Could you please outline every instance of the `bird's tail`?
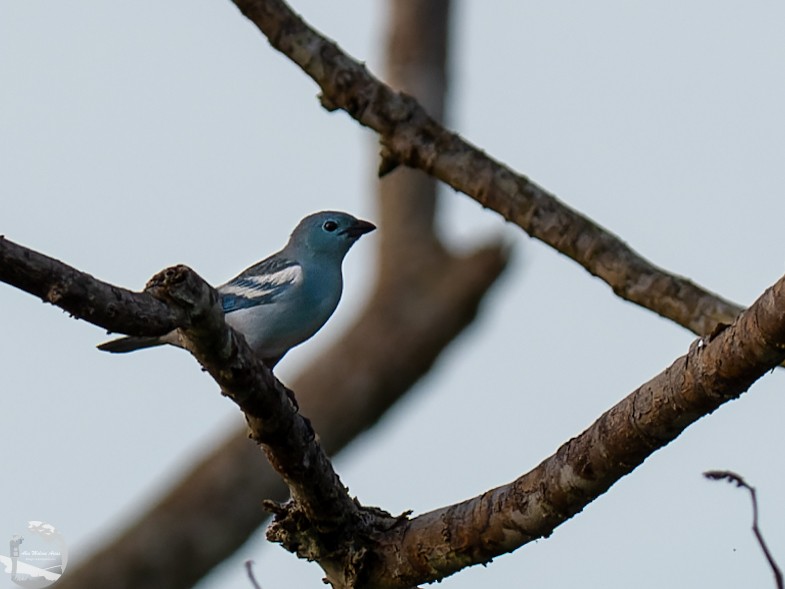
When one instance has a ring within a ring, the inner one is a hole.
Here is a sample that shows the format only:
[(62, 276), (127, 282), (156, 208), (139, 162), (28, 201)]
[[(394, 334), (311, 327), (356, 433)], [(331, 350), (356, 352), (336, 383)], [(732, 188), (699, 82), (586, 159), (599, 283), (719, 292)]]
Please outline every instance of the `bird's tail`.
[(141, 349), (162, 345), (167, 342), (162, 341), (162, 338), (157, 336), (130, 336), (123, 337), (106, 342), (96, 346), (100, 350), (112, 353), (125, 353)]

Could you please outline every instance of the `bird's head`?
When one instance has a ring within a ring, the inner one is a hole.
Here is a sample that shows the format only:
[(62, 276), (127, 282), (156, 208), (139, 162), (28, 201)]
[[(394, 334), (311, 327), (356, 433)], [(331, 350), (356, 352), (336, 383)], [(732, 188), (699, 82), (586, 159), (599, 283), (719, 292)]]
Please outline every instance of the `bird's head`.
[(289, 241), (288, 248), (301, 249), (320, 254), (335, 255), (342, 259), (358, 238), (376, 228), (372, 223), (358, 219), (348, 213), (333, 211), (323, 211), (306, 216), (294, 230)]

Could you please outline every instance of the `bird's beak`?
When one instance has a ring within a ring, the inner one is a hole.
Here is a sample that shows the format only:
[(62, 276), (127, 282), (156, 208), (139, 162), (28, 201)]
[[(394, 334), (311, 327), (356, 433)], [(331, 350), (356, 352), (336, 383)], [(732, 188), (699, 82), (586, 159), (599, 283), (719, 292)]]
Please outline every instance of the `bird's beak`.
[(362, 220), (358, 220), (342, 232), (355, 240), (356, 239), (363, 235), (372, 231), (376, 229), (375, 225), (369, 222)]

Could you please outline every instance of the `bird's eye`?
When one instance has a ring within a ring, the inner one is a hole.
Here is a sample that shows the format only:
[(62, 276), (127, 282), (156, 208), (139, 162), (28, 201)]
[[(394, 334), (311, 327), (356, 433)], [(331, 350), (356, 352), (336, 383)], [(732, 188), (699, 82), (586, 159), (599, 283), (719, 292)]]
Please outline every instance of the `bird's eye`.
[(324, 231), (325, 230), (331, 232), (335, 231), (338, 227), (338, 225), (335, 221), (329, 220), (323, 224)]

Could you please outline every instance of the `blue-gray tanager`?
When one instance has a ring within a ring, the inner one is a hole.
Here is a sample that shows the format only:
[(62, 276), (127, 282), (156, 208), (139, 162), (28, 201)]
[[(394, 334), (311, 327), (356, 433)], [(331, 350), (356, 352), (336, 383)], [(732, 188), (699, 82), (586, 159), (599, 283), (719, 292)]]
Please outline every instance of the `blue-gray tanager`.
[[(271, 368), (293, 347), (312, 337), (326, 322), (336, 309), (342, 293), (342, 261), (351, 247), (362, 235), (375, 229), (374, 225), (343, 212), (323, 211), (305, 217), (293, 231), (287, 244), (283, 249), (246, 269), (236, 277), (217, 288), (227, 324), (243, 335), (249, 345)], [(110, 352), (119, 353), (166, 344), (181, 346), (181, 334), (176, 330), (159, 337), (124, 337), (98, 345), (99, 349)]]

